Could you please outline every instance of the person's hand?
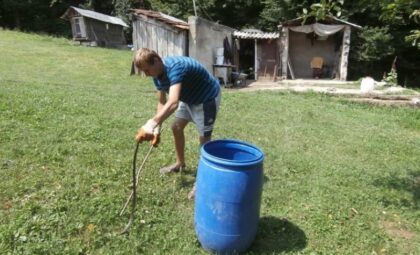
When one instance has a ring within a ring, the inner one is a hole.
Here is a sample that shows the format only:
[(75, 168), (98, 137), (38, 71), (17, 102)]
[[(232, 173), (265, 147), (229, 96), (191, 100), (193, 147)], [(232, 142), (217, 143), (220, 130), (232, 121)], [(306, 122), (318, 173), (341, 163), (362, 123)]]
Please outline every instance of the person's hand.
[(147, 141), (151, 141), (152, 146), (157, 146), (160, 141), (160, 126), (152, 119), (151, 119), (146, 122), (146, 124), (141, 127), (138, 132), (136, 136), (136, 141), (140, 142)]

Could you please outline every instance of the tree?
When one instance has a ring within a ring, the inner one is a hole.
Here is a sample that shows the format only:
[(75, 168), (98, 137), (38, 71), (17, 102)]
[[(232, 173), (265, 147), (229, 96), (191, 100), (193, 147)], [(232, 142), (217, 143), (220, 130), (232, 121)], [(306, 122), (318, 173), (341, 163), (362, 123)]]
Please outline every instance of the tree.
[(305, 23), (307, 19), (312, 17), (313, 18), (317, 21), (325, 20), (327, 16), (330, 16), (341, 17), (342, 7), (344, 0), (337, 0), (339, 1), (331, 0), (322, 0), (318, 3), (315, 3), (310, 6), (309, 12), (307, 8), (303, 8), (302, 11), (303, 23)]
[[(169, 15), (185, 20), (194, 13), (193, 6), (193, 2), (191, 1), (163, 0), (153, 0), (155, 1), (150, 1), (151, 9), (157, 11), (162, 12)], [(196, 1), (199, 6), (207, 11), (208, 5), (207, 5), (209, 1)]]
[(218, 21), (223, 24), (237, 29), (241, 29), (243, 27), (257, 27), (257, 26), (261, 10), (262, 12), (263, 6), (260, 1), (252, 0), (229, 0), (231, 1), (216, 0), (215, 5), (209, 8), (210, 13), (213, 13), (213, 20)]
[(19, 1), (7, 0), (0, 1), (0, 12), (2, 14), (0, 18), (0, 26), (12, 29), (16, 29), (24, 31), (29, 31), (42, 32), (52, 34), (66, 34), (66, 24), (61, 20), (59, 18), (67, 7), (64, 7), (60, 5), (55, 6), (51, 6), (51, 0), (23, 0)]
[(392, 45), (393, 36), (389, 33), (389, 28), (385, 27), (381, 28), (375, 27), (365, 27), (357, 34), (357, 40), (354, 40), (353, 50), (355, 50), (355, 59), (359, 61), (377, 61), (392, 55), (394, 52), (394, 48)]
[(6, 27), (13, 28), (21, 30), (23, 28), (24, 18), (26, 14), (30, 11), (27, 7), (27, 6), (31, 5), (31, 1), (29, 0), (16, 1), (12, 0), (3, 0), (1, 4), (2, 13), (2, 21), (0, 24), (1, 25)]
[(352, 79), (357, 79), (364, 76), (370, 76), (377, 80), (381, 80), (384, 74), (389, 72), (389, 64), (393, 57), (395, 50), (392, 43), (393, 37), (389, 32), (389, 28), (385, 27), (371, 27), (367, 26), (362, 28), (362, 30), (353, 33), (351, 46), (349, 72)]
[(303, 9), (308, 7), (316, 1), (308, 0), (274, 0), (263, 0), (263, 7), (259, 18), (258, 25), (262, 30), (267, 31), (277, 31), (277, 27), (280, 22), (300, 17)]
[[(406, 41), (410, 43), (412, 43), (412, 45), (418, 47), (416, 48), (420, 49), (420, 29), (410, 30), (410, 35), (407, 35), (405, 38)], [(416, 10), (409, 16), (418, 24), (420, 24), (420, 9)]]
[[(395, 54), (398, 58), (396, 65), (399, 84), (410, 86), (420, 86), (420, 60), (418, 57), (420, 54), (420, 49), (411, 43), (413, 41), (407, 41), (407, 38), (415, 38), (416, 32), (414, 31), (418, 30), (418, 24), (416, 19), (412, 16), (420, 7), (420, 3), (415, 0), (383, 0), (378, 4), (380, 4), (382, 11), (379, 17), (379, 21), (383, 25), (387, 24), (389, 27), (390, 34), (392, 34), (394, 39), (392, 44), (395, 49)], [(414, 37), (409, 37), (414, 33)]]

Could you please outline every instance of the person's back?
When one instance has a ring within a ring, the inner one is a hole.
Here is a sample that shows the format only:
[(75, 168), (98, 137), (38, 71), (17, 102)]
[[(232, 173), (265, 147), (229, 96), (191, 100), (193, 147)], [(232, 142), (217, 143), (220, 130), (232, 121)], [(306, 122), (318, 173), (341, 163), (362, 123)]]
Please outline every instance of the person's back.
[(182, 83), (182, 87), (180, 97), (180, 101), (190, 104), (199, 104), (213, 99), (218, 95), (220, 88), (219, 82), (197, 61), (189, 57), (181, 56), (170, 56), (163, 59), (165, 70), (164, 76), (160, 77), (154, 78), (155, 86), (160, 90), (168, 91), (170, 86), (178, 83)]

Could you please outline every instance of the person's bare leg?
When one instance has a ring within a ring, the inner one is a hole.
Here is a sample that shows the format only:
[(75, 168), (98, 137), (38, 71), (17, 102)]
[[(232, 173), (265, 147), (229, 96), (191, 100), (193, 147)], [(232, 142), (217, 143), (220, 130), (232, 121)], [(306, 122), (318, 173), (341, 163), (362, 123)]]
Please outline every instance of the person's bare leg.
[(202, 136), (199, 137), (200, 143), (201, 146), (205, 144), (207, 142), (211, 140), (211, 136), (206, 137)]
[[(204, 145), (207, 142), (211, 140), (211, 136), (206, 137), (202, 136), (199, 137), (200, 142), (200, 146)], [(191, 200), (195, 197), (196, 185), (196, 184), (195, 182), (192, 189), (188, 194), (188, 199)]]
[(175, 146), (176, 156), (176, 163), (162, 168), (161, 167), (160, 172), (161, 174), (165, 174), (173, 172), (177, 172), (182, 169), (185, 165), (185, 155), (184, 157), (185, 141), (184, 130), (189, 121), (180, 118), (176, 118), (174, 122), (171, 126), (171, 127), (173, 134)]
[(172, 125), (171, 128), (174, 136), (174, 140), (176, 152), (176, 164), (180, 166), (184, 166), (185, 164), (185, 155), (184, 157), (185, 141), (184, 130), (186, 126), (188, 123), (188, 121), (184, 119), (176, 118), (176, 119)]

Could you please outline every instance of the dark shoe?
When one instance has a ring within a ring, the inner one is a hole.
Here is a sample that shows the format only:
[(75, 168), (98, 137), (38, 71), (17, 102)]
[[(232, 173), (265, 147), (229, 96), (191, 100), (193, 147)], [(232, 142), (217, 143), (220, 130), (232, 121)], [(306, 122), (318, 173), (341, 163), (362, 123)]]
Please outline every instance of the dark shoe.
[(182, 171), (185, 167), (185, 165), (179, 165), (175, 163), (175, 164), (164, 167), (160, 169), (160, 173), (162, 174), (175, 173)]

